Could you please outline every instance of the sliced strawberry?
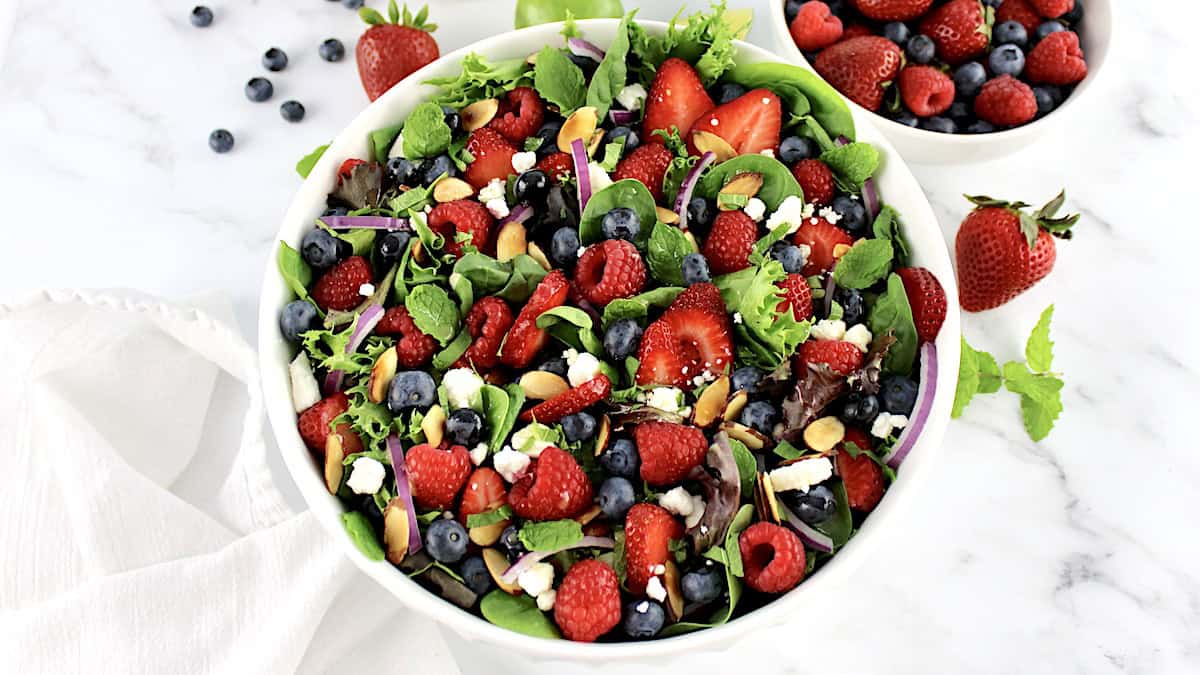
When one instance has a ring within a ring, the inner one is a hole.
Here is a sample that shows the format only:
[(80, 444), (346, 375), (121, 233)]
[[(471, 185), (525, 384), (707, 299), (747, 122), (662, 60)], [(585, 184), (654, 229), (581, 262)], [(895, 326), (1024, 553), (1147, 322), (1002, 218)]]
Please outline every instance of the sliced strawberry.
[(331, 425), (332, 421), (347, 410), (349, 406), (349, 400), (345, 393), (338, 392), (314, 404), (302, 412), (299, 416), (297, 424), (299, 432), (306, 445), (312, 450), (323, 454), (327, 437), (332, 432)]
[(683, 366), (679, 355), (676, 351), (676, 343), (672, 330), (666, 322), (656, 321), (648, 326), (643, 335), (639, 350), (639, 366), (636, 376), (637, 384), (644, 386), (653, 385), (680, 386), (685, 382), (681, 370)]
[(791, 274), (777, 284), (784, 292), (785, 299), (777, 306), (776, 311), (783, 312), (790, 306), (794, 317), (796, 321), (803, 321), (813, 317), (813, 303), (811, 291), (806, 278), (801, 274)]
[(545, 331), (536, 326), (536, 320), (544, 312), (562, 305), (566, 301), (570, 286), (566, 276), (561, 270), (553, 270), (541, 281), (518, 315), (501, 348), (500, 361), (504, 364), (514, 368), (523, 368), (529, 365), (546, 343), (548, 336)]
[(919, 338), (923, 342), (931, 342), (935, 340), (946, 317), (947, 311), (947, 302), (945, 292), (937, 278), (926, 268), (900, 268), (895, 271), (903, 283), (912, 312)]
[(625, 538), (626, 586), (630, 593), (641, 595), (645, 593), (647, 583), (651, 577), (661, 574), (659, 567), (664, 566), (671, 554), (669, 542), (683, 537), (683, 525), (661, 507), (650, 503), (643, 502), (633, 505), (626, 515)]
[(535, 421), (545, 424), (552, 424), (567, 416), (580, 412), (608, 398), (611, 388), (611, 382), (607, 376), (602, 374), (582, 384), (537, 405), (521, 414), (520, 419), (525, 422)]
[(805, 221), (798, 230), (793, 239), (794, 243), (806, 245), (811, 249), (805, 266), (801, 272), (807, 277), (826, 272), (832, 269), (836, 261), (834, 249), (839, 245), (852, 246), (854, 242), (853, 237), (840, 228), (822, 218), (812, 218)]
[(809, 340), (802, 345), (798, 358), (799, 362), (799, 372), (805, 372), (809, 364), (825, 364), (834, 372), (843, 376), (848, 376), (862, 367), (864, 356), (861, 350), (853, 343), (837, 340)]
[(485, 467), (480, 467), (470, 474), (461, 498), (458, 514), (460, 522), (466, 524), (468, 516), (492, 511), (507, 502), (507, 494), (502, 477), (493, 469)]
[(755, 89), (700, 116), (691, 127), (691, 136), (700, 131), (710, 132), (724, 139), (739, 154), (757, 154), (765, 150), (773, 150), (779, 146), (782, 121), (782, 106), (779, 97), (768, 89)]
[(716, 286), (711, 283), (706, 282), (694, 284), (685, 289), (670, 305), (669, 310), (700, 309), (724, 318), (727, 314), (727, 308)]
[(686, 383), (703, 372), (721, 375), (733, 359), (733, 348), (728, 323), (723, 315), (717, 316), (705, 310), (695, 309), (685, 309), (666, 312), (660, 320), (669, 326), (675, 341), (675, 351), (679, 356), (682, 366), (680, 370)]
[(657, 72), (647, 97), (642, 139), (650, 143), (663, 143), (663, 139), (653, 131), (660, 130), (669, 133), (673, 126), (682, 135), (687, 133), (697, 118), (713, 108), (713, 102), (707, 93), (697, 73), (687, 62), (677, 58), (670, 58), (663, 62)]
[(572, 158), (569, 154), (562, 152), (556, 152), (547, 156), (538, 162), (536, 168), (540, 170), (544, 173), (553, 181), (562, 182), (573, 177), (574, 173), (574, 163)]
[(518, 152), (516, 147), (496, 130), (484, 127), (471, 133), (466, 148), (474, 159), (465, 170), (465, 178), (476, 190), (481, 189), (494, 179), (505, 180), (509, 175), (514, 173), (512, 166), (512, 156)]

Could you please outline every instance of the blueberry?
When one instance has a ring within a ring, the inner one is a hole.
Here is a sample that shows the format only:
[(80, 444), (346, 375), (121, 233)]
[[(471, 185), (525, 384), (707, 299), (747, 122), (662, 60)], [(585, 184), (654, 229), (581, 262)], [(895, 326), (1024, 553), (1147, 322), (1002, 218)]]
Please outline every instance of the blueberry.
[(301, 254), (305, 261), (314, 268), (321, 270), (331, 267), (339, 261), (342, 250), (338, 238), (334, 236), (324, 228), (318, 227), (306, 233), (301, 242)]
[(442, 563), (456, 563), (465, 555), (469, 541), (466, 529), (456, 520), (452, 518), (440, 518), (429, 525), (425, 533), (424, 541), (426, 549), (435, 560)]
[(906, 46), (906, 52), (910, 60), (915, 63), (922, 64), (927, 64), (933, 60), (936, 49), (933, 40), (929, 37), (923, 34), (918, 34), (910, 39)]
[(626, 514), (636, 501), (636, 495), (632, 483), (625, 477), (615, 476), (606, 479), (601, 485), (598, 492), (598, 503), (606, 517), (615, 522), (620, 522), (624, 521)]
[(573, 266), (578, 256), (578, 250), (581, 245), (577, 231), (571, 227), (562, 227), (555, 231), (550, 241), (550, 259), (557, 267), (568, 268)]
[(557, 146), (557, 137), (561, 129), (563, 122), (560, 120), (545, 123), (536, 133), (535, 137), (541, 140), (541, 144), (536, 150), (539, 160), (558, 151)]
[(1028, 34), (1024, 26), (1019, 22), (1012, 20), (1008, 20), (996, 24), (993, 29), (992, 38), (992, 44), (996, 45), (1011, 44), (1020, 47), (1025, 47), (1028, 41)]
[(586, 412), (579, 412), (565, 417), (560, 420), (566, 441), (572, 443), (584, 441), (592, 438), (596, 434), (597, 423), (594, 416)]
[(268, 70), (274, 72), (282, 71), (288, 65), (288, 58), (285, 52), (276, 47), (271, 47), (263, 54), (262, 61), (263, 66)]
[(999, 7), (1003, 0), (982, 0), (982, 4), (988, 7), (997, 8)]
[(628, 153), (637, 148), (640, 143), (640, 139), (637, 133), (628, 126), (618, 126), (607, 132), (604, 141), (605, 145), (618, 141), (623, 138), (625, 139), (623, 149), (624, 153)]
[(911, 31), (907, 25), (902, 22), (896, 21), (885, 24), (883, 31), (883, 36), (889, 40), (903, 47), (911, 36)]
[(546, 208), (543, 218), (543, 223), (554, 225), (566, 225), (578, 228), (578, 215), (580, 211), (578, 207), (574, 188), (558, 184), (553, 184), (549, 191), (546, 201)]
[(847, 396), (842, 408), (842, 417), (845, 422), (856, 423), (866, 426), (870, 426), (880, 412), (880, 403), (877, 396), (852, 393)]
[(689, 201), (687, 209), (687, 223), (689, 228), (703, 232), (709, 228), (714, 218), (714, 209), (713, 204), (703, 197), (694, 197)]
[(624, 207), (617, 207), (608, 212), (603, 218), (601, 224), (602, 231), (606, 239), (618, 239), (632, 241), (636, 238), (640, 231), (640, 221), (638, 215), (632, 208)]
[(912, 380), (903, 376), (894, 375), (883, 378), (879, 396), (884, 411), (892, 414), (905, 415), (910, 415), (915, 405), (918, 389), (918, 384)]
[(365, 495), (355, 495), (355, 499), (350, 500), (351, 508), (361, 513), (378, 533), (384, 529), (384, 522), (383, 515), (380, 511), (377, 505), (373, 494), (367, 494)]
[(911, 128), (916, 128), (919, 124), (919, 119), (911, 113), (907, 111), (902, 111), (893, 118), (895, 122)]
[(707, 260), (703, 254), (694, 252), (686, 255), (684, 258), (681, 266), (684, 283), (689, 286), (699, 283), (709, 282), (711, 278), (710, 270)]
[(453, 411), (445, 421), (445, 431), (454, 444), (473, 449), (479, 442), (483, 426), (482, 416), (477, 412), (469, 408), (461, 408)]
[(222, 129), (217, 129), (210, 133), (208, 140), (209, 147), (214, 151), (218, 153), (226, 153), (233, 149), (234, 143), (234, 137), (228, 130)]
[(404, 231), (388, 231), (379, 238), (379, 257), (384, 264), (389, 266), (400, 262), (408, 248), (412, 238), (411, 233)]
[(962, 64), (955, 70), (953, 78), (957, 94), (966, 97), (976, 96), (987, 79), (987, 71), (981, 63), (973, 61)]
[(640, 460), (636, 447), (633, 442), (627, 439), (616, 439), (600, 457), (599, 461), (602, 468), (610, 475), (631, 478), (638, 476)]
[(920, 123), (920, 127), (926, 130), (941, 133), (946, 133), (950, 134), (957, 133), (958, 129), (956, 123), (947, 117), (937, 116), (924, 119)]
[(297, 300), (287, 304), (282, 311), (280, 317), (280, 327), (283, 335), (289, 342), (299, 342), (301, 334), (310, 330), (316, 330), (322, 328), (322, 321), (316, 308), (310, 302), (303, 300)]
[(851, 234), (858, 236), (865, 234), (868, 226), (868, 220), (865, 206), (860, 200), (856, 200), (844, 195), (839, 195), (833, 201), (831, 208), (842, 216), (837, 225)]
[(322, 216), (347, 216), (349, 213), (349, 209), (345, 207), (340, 206), (338, 207), (332, 207), (328, 208), (323, 212)]
[(209, 7), (201, 5), (196, 5), (192, 10), (190, 14), (190, 21), (193, 26), (202, 28), (210, 26), (213, 22), (214, 16), (213, 12)]
[(744, 391), (749, 395), (756, 394), (764, 375), (762, 371), (752, 366), (745, 366), (734, 371), (731, 377), (731, 388), (733, 392)]
[(448, 177), (455, 177), (458, 173), (457, 169), (453, 162), (448, 155), (443, 154), (437, 157), (424, 160), (419, 170), (420, 174), (420, 179), (422, 186), (427, 187), (431, 186), (436, 180), (444, 175)]
[(777, 412), (774, 406), (766, 401), (753, 401), (744, 408), (739, 418), (739, 422), (743, 425), (754, 429), (764, 434), (770, 434), (775, 424), (777, 417)]
[(622, 362), (637, 351), (643, 332), (642, 328), (634, 319), (621, 319), (613, 323), (606, 331), (603, 342), (605, 351), (612, 360)]
[(303, 105), (297, 101), (290, 100), (283, 103), (280, 108), (281, 115), (286, 121), (294, 123), (301, 121), (305, 115), (305, 109)]
[(543, 171), (536, 169), (532, 169), (521, 174), (514, 183), (514, 193), (518, 201), (532, 203), (544, 199), (549, 188), (549, 179)]
[(996, 131), (996, 127), (987, 121), (981, 120), (976, 120), (968, 125), (965, 130), (967, 134), (976, 134), (991, 133)]
[(1061, 32), (1067, 30), (1065, 26), (1061, 22), (1055, 21), (1047, 21), (1040, 24), (1035, 30), (1035, 37), (1036, 41), (1041, 41), (1052, 33)]
[(780, 161), (789, 165), (793, 165), (804, 159), (815, 157), (818, 153), (815, 143), (809, 139), (798, 136), (790, 136), (782, 141), (777, 152), (777, 156)]
[(426, 371), (402, 371), (396, 375), (390, 384), (387, 403), (389, 410), (395, 414), (407, 409), (424, 409), (433, 405), (437, 399), (437, 387), (433, 379)]
[[(459, 569), (459, 573), (470, 589), (478, 595), (484, 594), (492, 588), (493, 583), (491, 575), (482, 558), (477, 555), (464, 559)], [(361, 4), (362, 0), (358, 0)]]
[(953, 102), (944, 115), (955, 121), (959, 126), (969, 123), (973, 118), (973, 112), (969, 104), (961, 99)]
[(835, 289), (833, 299), (842, 307), (843, 313), (842, 320), (849, 327), (863, 322), (866, 314), (866, 307), (863, 295), (859, 290), (838, 287), (840, 288)]
[(569, 54), (569, 59), (582, 70), (586, 79), (590, 79), (591, 75), (599, 65), (598, 62), (589, 57), (573, 54)]
[(716, 105), (720, 105), (734, 100), (742, 96), (747, 93), (747, 89), (741, 85), (731, 82), (726, 82), (718, 84), (714, 87), (711, 93), (711, 97)]
[(349, 9), (357, 10), (364, 6), (364, 0), (341, 0), (343, 6)]
[(461, 116), (458, 111), (451, 107), (447, 106), (442, 106), (444, 121), (450, 129), (452, 133), (457, 133), (461, 128)]
[(681, 589), (685, 600), (691, 603), (706, 604), (714, 601), (721, 596), (724, 590), (725, 582), (723, 575), (719, 575), (714, 567), (709, 564), (700, 569), (684, 574), (681, 580)]
[(792, 501), (798, 517), (807, 524), (815, 526), (828, 521), (836, 512), (837, 504), (833, 492), (827, 487), (823, 485), (818, 485), (811, 488), (805, 493), (801, 492), (795, 493)]
[(519, 537), (519, 529), (514, 525), (508, 525), (502, 532), (499, 539), (499, 543), (505, 550), (509, 559), (513, 560), (528, 552)]
[(993, 49), (988, 58), (988, 67), (997, 76), (1004, 75), (1019, 76), (1025, 65), (1025, 55), (1018, 46), (1011, 44), (1006, 44)]
[(785, 272), (789, 274), (796, 274), (800, 273), (805, 264), (805, 257), (803, 251), (797, 246), (786, 241), (781, 241), (775, 243), (770, 250), (771, 257), (780, 262)]
[(798, 13), (801, 7), (805, 2), (807, 0), (787, 0), (785, 4), (785, 16), (790, 27), (790, 25)]
[(560, 356), (549, 358), (542, 362), (536, 369), (539, 370), (553, 373), (566, 379), (568, 367), (565, 358)]
[(345, 54), (345, 49), (343, 43), (339, 40), (335, 38), (331, 38), (322, 42), (319, 48), (319, 54), (321, 59), (331, 62), (341, 61)]
[(1083, 19), (1084, 11), (1082, 0), (1075, 0), (1074, 4), (1071, 10), (1070, 10), (1059, 19), (1073, 26), (1077, 25)]
[(271, 98), (273, 94), (273, 86), (269, 79), (261, 77), (254, 77), (247, 82), (244, 88), (244, 92), (247, 98), (253, 102), (263, 102)]
[(412, 182), (419, 172), (419, 164), (403, 157), (389, 158), (386, 164), (386, 173), (388, 178), (397, 185), (412, 186)]
[(1060, 88), (1050, 85), (1041, 85), (1033, 87), (1033, 92), (1037, 103), (1038, 115), (1042, 116), (1054, 110), (1062, 101), (1062, 94)]
[(625, 633), (630, 637), (636, 639), (646, 639), (655, 637), (663, 628), (666, 620), (666, 614), (662, 604), (652, 600), (641, 599), (631, 601), (625, 605), (622, 627)]

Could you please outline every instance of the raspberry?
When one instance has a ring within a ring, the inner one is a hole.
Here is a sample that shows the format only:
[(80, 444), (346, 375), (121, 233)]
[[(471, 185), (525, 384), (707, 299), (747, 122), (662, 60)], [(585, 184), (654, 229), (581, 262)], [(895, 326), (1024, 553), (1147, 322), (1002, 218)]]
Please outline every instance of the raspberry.
[(590, 559), (581, 561), (570, 567), (556, 592), (554, 619), (565, 637), (573, 641), (592, 642), (614, 628), (621, 621), (621, 605), (619, 581), (613, 569), (601, 561)]
[(749, 255), (757, 238), (757, 224), (741, 210), (721, 212), (716, 218), (709, 235), (705, 241), (703, 253), (708, 260), (711, 272), (715, 275), (727, 274), (749, 267)]
[(902, 99), (911, 112), (918, 117), (927, 117), (942, 114), (952, 105), (955, 95), (955, 86), (953, 80), (943, 71), (931, 66), (921, 65), (912, 65), (903, 69), (899, 76), (898, 83)]
[[(488, 251), (491, 230), (495, 220), (483, 204), (474, 199), (463, 199), (440, 204), (433, 208), (428, 217), (428, 222), (430, 229), (445, 239), (445, 251), (457, 257), (462, 255), (464, 244), (469, 244), (484, 252)], [(465, 233), (471, 236), (466, 242), (458, 242), (457, 233)]]
[(574, 283), (582, 297), (599, 309), (616, 299), (631, 297), (641, 291), (646, 281), (646, 268), (638, 251), (632, 243), (622, 240), (608, 240), (588, 247), (578, 261), (575, 271)]
[(446, 449), (437, 448), (426, 443), (411, 448), (406, 454), (405, 461), (413, 498), (417, 505), (425, 509), (434, 509), (445, 510), (451, 508), (464, 485), (473, 467), (468, 450), (461, 446), (453, 446)]
[(1011, 20), (1022, 24), (1029, 35), (1033, 35), (1038, 25), (1042, 22), (1042, 18), (1027, 0), (1004, 0), (996, 10), (995, 19), (996, 24)]
[(685, 289), (669, 306), (669, 310), (699, 309), (722, 317), (726, 317), (727, 311), (726, 306), (716, 286), (711, 283), (704, 282), (694, 284)]
[(830, 204), (834, 195), (834, 179), (831, 169), (823, 162), (817, 159), (804, 159), (793, 166), (792, 172), (802, 189), (805, 201), (820, 206), (826, 206)]
[(835, 472), (842, 480), (845, 487), (850, 508), (863, 512), (869, 512), (878, 504), (884, 494), (884, 484), (882, 470), (875, 460), (864, 453), (853, 458), (845, 449), (845, 443), (853, 443), (863, 450), (871, 450), (873, 445), (869, 437), (859, 429), (848, 428), (844, 442), (838, 446), (834, 461)]
[(553, 181), (564, 182), (574, 176), (574, 164), (573, 160), (569, 154), (562, 152), (555, 152), (539, 161), (536, 168), (540, 170), (548, 176)]
[(533, 520), (557, 520), (575, 516), (591, 503), (593, 496), (592, 486), (579, 464), (568, 452), (555, 447), (547, 447), (530, 466), (527, 472), (511, 488), (508, 500), (515, 514), (523, 518)]
[(1027, 58), (1025, 73), (1029, 80), (1036, 83), (1059, 85), (1077, 84), (1087, 76), (1088, 67), (1079, 43), (1078, 34), (1068, 31), (1060, 31), (1049, 35), (1038, 43), (1030, 52)]
[(496, 116), (488, 125), (514, 143), (523, 143), (525, 139), (534, 135), (542, 125), (544, 120), (545, 106), (534, 90), (529, 87), (518, 87), (508, 92), (501, 101)]
[(821, 1), (804, 2), (790, 26), (790, 33), (797, 46), (804, 51), (814, 51), (823, 49), (837, 42), (843, 34), (843, 28), (842, 21), (836, 16), (832, 14), (828, 5)]
[(407, 368), (419, 368), (428, 364), (439, 348), (436, 340), (419, 329), (404, 306), (397, 306), (387, 310), (375, 330), (376, 334), (388, 336), (401, 336), (396, 345), (399, 363)]
[(642, 182), (652, 194), (656, 202), (661, 200), (663, 196), (663, 179), (674, 155), (662, 145), (650, 143), (639, 147), (619, 162), (613, 176), (614, 180), (633, 179)]
[(372, 281), (371, 269), (366, 259), (360, 256), (353, 256), (344, 260), (325, 273), (316, 283), (310, 293), (314, 301), (324, 310), (347, 311), (359, 305), (364, 299), (358, 289)]
[(743, 562), (745, 582), (753, 589), (765, 593), (782, 593), (792, 589), (803, 579), (806, 566), (805, 551), (802, 543), (796, 534), (782, 526), (767, 522), (756, 522), (739, 535), (739, 546)]
[(1074, 5), (1077, 0), (1029, 0), (1029, 4), (1043, 17), (1051, 19), (1060, 17), (1073, 9)]
[(856, 345), (848, 342), (833, 340), (809, 340), (802, 345), (799, 355), (800, 371), (806, 371), (809, 364), (824, 364), (828, 366), (836, 373), (843, 376), (848, 376), (863, 366), (863, 354)]
[(800, 274), (791, 274), (777, 284), (784, 292), (785, 299), (777, 306), (776, 311), (783, 312), (787, 307), (791, 306), (794, 318), (799, 322), (813, 317), (813, 308), (811, 290), (805, 277)]
[(1032, 89), (1026, 84), (1008, 75), (1003, 75), (985, 83), (977, 97), (974, 106), (976, 114), (982, 119), (997, 126), (1016, 126), (1027, 123), (1037, 115), (1037, 103)]
[(500, 348), (509, 329), (514, 321), (511, 309), (503, 299), (493, 296), (487, 296), (474, 303), (464, 322), (469, 334), (474, 341), (464, 354), (454, 365), (458, 367), (472, 367), (478, 370), (490, 370), (498, 365)]
[(648, 483), (656, 486), (669, 485), (683, 480), (691, 471), (702, 463), (707, 452), (708, 443), (702, 431), (698, 428), (665, 422), (645, 422), (637, 426), (634, 431), (635, 442), (641, 462), (640, 475)]
[(626, 515), (625, 536), (626, 587), (633, 594), (640, 595), (644, 593), (647, 582), (655, 573), (658, 566), (665, 564), (671, 554), (669, 541), (682, 538), (685, 533), (681, 523), (662, 507), (643, 501), (632, 506)]

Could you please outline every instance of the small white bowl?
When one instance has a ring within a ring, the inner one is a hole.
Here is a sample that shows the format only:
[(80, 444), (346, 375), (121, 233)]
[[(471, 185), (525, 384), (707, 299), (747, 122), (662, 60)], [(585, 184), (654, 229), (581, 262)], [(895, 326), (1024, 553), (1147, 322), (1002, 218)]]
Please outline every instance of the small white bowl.
[[(277, 271), (273, 254), (267, 266), (260, 298), (258, 334), (260, 366), (269, 419), (284, 460), (306, 503), (353, 563), (413, 610), (446, 626), (469, 641), (496, 646), (507, 654), (515, 652), (537, 661), (553, 659), (611, 665), (614, 660), (647, 660), (687, 651), (694, 653), (730, 647), (741, 634), (811, 614), (814, 606), (835, 607), (839, 587), (870, 554), (881, 533), (900, 524), (902, 506), (911, 501), (937, 457), (955, 393), (960, 343), (960, 314), (954, 273), (938, 222), (919, 184), (887, 140), (873, 127), (871, 115), (854, 110), (858, 139), (876, 145), (886, 159), (876, 178), (881, 198), (902, 213), (915, 264), (929, 268), (941, 281), (947, 294), (948, 314), (937, 343), (939, 368), (934, 404), (927, 425), (885, 497), (853, 539), (813, 577), (779, 599), (724, 626), (663, 640), (601, 644), (586, 644), (529, 637), (495, 626), (430, 593), (390, 564), (368, 560), (355, 547), (342, 528), (343, 505), (326, 490), (321, 473), (298, 434), (289, 389), (288, 366), (295, 348), (281, 337), (277, 322), (280, 310), (293, 296)], [(473, 51), (493, 60), (526, 57), (545, 44), (562, 44), (561, 25), (551, 24), (506, 33), (453, 52), (414, 74), (368, 106), (336, 138), (296, 194), (276, 237), (295, 246), (325, 208), (326, 195), (335, 183), (337, 169), (344, 159), (368, 156), (368, 132), (396, 123), (438, 90), (422, 83), (432, 77), (458, 74), (462, 58)], [(618, 21), (603, 19), (577, 22), (587, 39), (606, 47), (615, 36)], [(738, 62), (780, 61), (767, 51), (739, 41)], [(639, 22), (653, 35), (666, 32), (664, 22)]]
[[(1091, 94), (1112, 50), (1115, 21), (1113, 0), (1076, 0), (1084, 4), (1085, 14), (1080, 33), (1081, 45), (1088, 63), (1088, 75), (1056, 110), (1040, 119), (1020, 127), (987, 134), (946, 134), (908, 127), (849, 102), (852, 108), (869, 114), (874, 123), (908, 161), (924, 164), (967, 164), (1003, 157), (1026, 147), (1086, 110), (1085, 104), (1093, 104)], [(786, 60), (814, 69), (791, 37), (782, 0), (768, 0), (771, 5), (769, 13), (777, 54)]]

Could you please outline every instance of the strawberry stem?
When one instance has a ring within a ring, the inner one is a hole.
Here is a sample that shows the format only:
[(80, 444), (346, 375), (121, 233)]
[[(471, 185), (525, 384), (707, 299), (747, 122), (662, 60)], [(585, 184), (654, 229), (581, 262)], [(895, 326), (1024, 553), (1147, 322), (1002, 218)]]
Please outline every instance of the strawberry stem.
[(1019, 201), (1011, 202), (986, 196), (963, 195), (979, 209), (988, 208), (1001, 208), (1009, 210), (1019, 218), (1021, 232), (1026, 238), (1031, 249), (1035, 246), (1039, 232), (1043, 230), (1055, 237), (1066, 240), (1073, 238), (1072, 228), (1081, 219), (1079, 214), (1058, 217), (1057, 213), (1065, 203), (1065, 189), (1033, 214), (1025, 210), (1031, 205)]

